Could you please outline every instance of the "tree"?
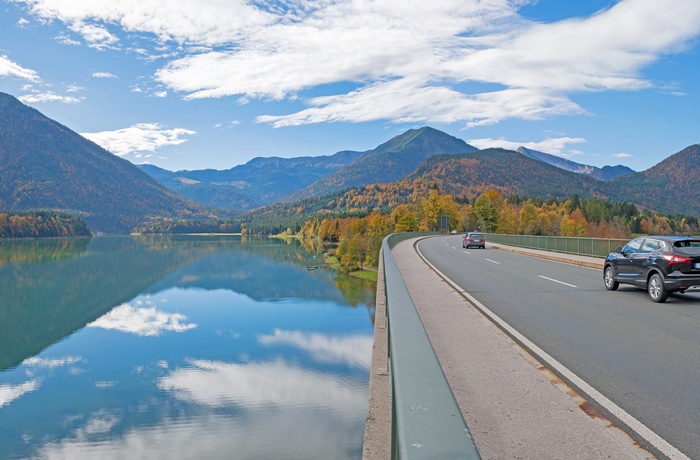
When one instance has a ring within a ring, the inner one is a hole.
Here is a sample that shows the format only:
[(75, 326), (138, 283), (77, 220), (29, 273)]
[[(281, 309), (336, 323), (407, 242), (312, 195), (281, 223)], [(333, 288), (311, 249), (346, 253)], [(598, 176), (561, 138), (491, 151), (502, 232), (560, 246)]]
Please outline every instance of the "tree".
[(490, 189), (487, 190), (478, 197), (473, 206), (474, 211), (480, 221), (482, 230), (486, 232), (494, 232), (498, 231), (500, 212), (505, 201), (504, 197), (497, 191)]

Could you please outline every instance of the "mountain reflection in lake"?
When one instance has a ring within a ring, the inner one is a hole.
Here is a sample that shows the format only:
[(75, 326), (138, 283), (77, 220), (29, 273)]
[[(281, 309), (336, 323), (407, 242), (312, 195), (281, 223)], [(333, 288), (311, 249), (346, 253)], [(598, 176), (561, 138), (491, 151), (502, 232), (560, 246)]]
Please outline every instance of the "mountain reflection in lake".
[(148, 458), (329, 459), (360, 458), (366, 413), (374, 303), (374, 286), (360, 280), (341, 278), (330, 269), (309, 270), (315, 250), (306, 251), (296, 242), (216, 236), (184, 237), (105, 237), (79, 241), (0, 242), (0, 458)]

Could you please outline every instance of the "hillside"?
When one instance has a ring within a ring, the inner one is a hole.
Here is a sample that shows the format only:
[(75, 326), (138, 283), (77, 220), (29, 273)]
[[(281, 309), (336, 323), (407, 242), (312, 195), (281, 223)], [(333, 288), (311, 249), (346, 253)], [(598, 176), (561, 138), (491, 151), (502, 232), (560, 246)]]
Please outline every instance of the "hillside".
[(170, 189), (184, 196), (202, 203), (219, 208), (249, 210), (261, 207), (275, 202), (350, 164), (362, 156), (364, 152), (342, 151), (330, 156), (285, 158), (273, 157), (255, 158), (246, 163), (227, 170), (215, 170), (211, 169), (173, 172), (149, 165), (140, 165), (142, 169)]
[(700, 161), (700, 143), (688, 147), (672, 155), (651, 168), (645, 171), (620, 177), (610, 182), (616, 187), (615, 194), (616, 199), (629, 201), (639, 205), (659, 212), (672, 214), (679, 213), (700, 215)]
[(576, 193), (581, 197), (596, 197), (605, 198), (608, 193), (605, 183), (584, 175), (567, 171), (555, 166), (532, 159), (513, 151), (501, 149), (487, 149), (461, 155), (440, 155), (429, 159), (412, 175), (406, 180), (437, 184), (443, 193), (474, 199), (485, 190), (490, 188), (498, 191), (506, 196), (515, 195), (547, 198), (552, 197), (567, 198)]
[(523, 147), (518, 147), (517, 152), (535, 160), (546, 163), (571, 172), (587, 175), (602, 181), (608, 181), (620, 176), (635, 172), (631, 168), (622, 165), (598, 167), (582, 164), (563, 158), (553, 155)]
[(413, 172), (427, 159), (438, 154), (458, 154), (477, 150), (462, 140), (430, 127), (424, 127), (419, 129), (412, 129), (365, 153), (360, 159), (336, 172), (329, 175), (298, 192), (290, 195), (283, 201), (292, 202), (299, 199), (330, 194), (344, 190), (351, 187), (358, 187), (369, 184), (378, 184), (394, 182), (407, 176)]
[(112, 154), (36, 110), (25, 105), (12, 96), (0, 92), (0, 209), (11, 210), (54, 209), (76, 213), (85, 221), (93, 232), (127, 232), (150, 216), (189, 217), (212, 217), (214, 210), (177, 195), (127, 161)]

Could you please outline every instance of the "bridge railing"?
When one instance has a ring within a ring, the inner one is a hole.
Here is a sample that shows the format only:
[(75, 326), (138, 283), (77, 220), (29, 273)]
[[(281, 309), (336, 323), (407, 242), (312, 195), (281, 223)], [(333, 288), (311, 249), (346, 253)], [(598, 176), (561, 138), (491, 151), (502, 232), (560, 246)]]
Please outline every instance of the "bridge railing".
[(389, 368), (392, 386), (392, 459), (477, 459), (481, 458), (434, 351), (391, 251), (401, 241), (427, 233), (409, 233), (392, 234), (384, 239), (382, 249), (384, 263), (387, 324), (389, 331)]
[(497, 243), (533, 249), (545, 250), (550, 251), (571, 254), (604, 258), (618, 247), (624, 246), (630, 239), (612, 239), (596, 238), (530, 235), (513, 235), (484, 233), (487, 242)]

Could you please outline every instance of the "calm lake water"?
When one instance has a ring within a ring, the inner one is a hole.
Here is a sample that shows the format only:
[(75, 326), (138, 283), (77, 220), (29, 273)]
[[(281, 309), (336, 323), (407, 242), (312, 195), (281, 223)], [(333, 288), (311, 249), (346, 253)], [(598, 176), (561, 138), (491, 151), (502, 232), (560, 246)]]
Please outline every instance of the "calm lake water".
[(182, 237), (100, 237), (90, 240), (0, 241), (0, 458), (95, 458), (360, 459), (366, 417), (375, 285), (340, 275), (322, 266), (315, 270), (317, 248), (302, 248), (299, 242), (222, 236)]

